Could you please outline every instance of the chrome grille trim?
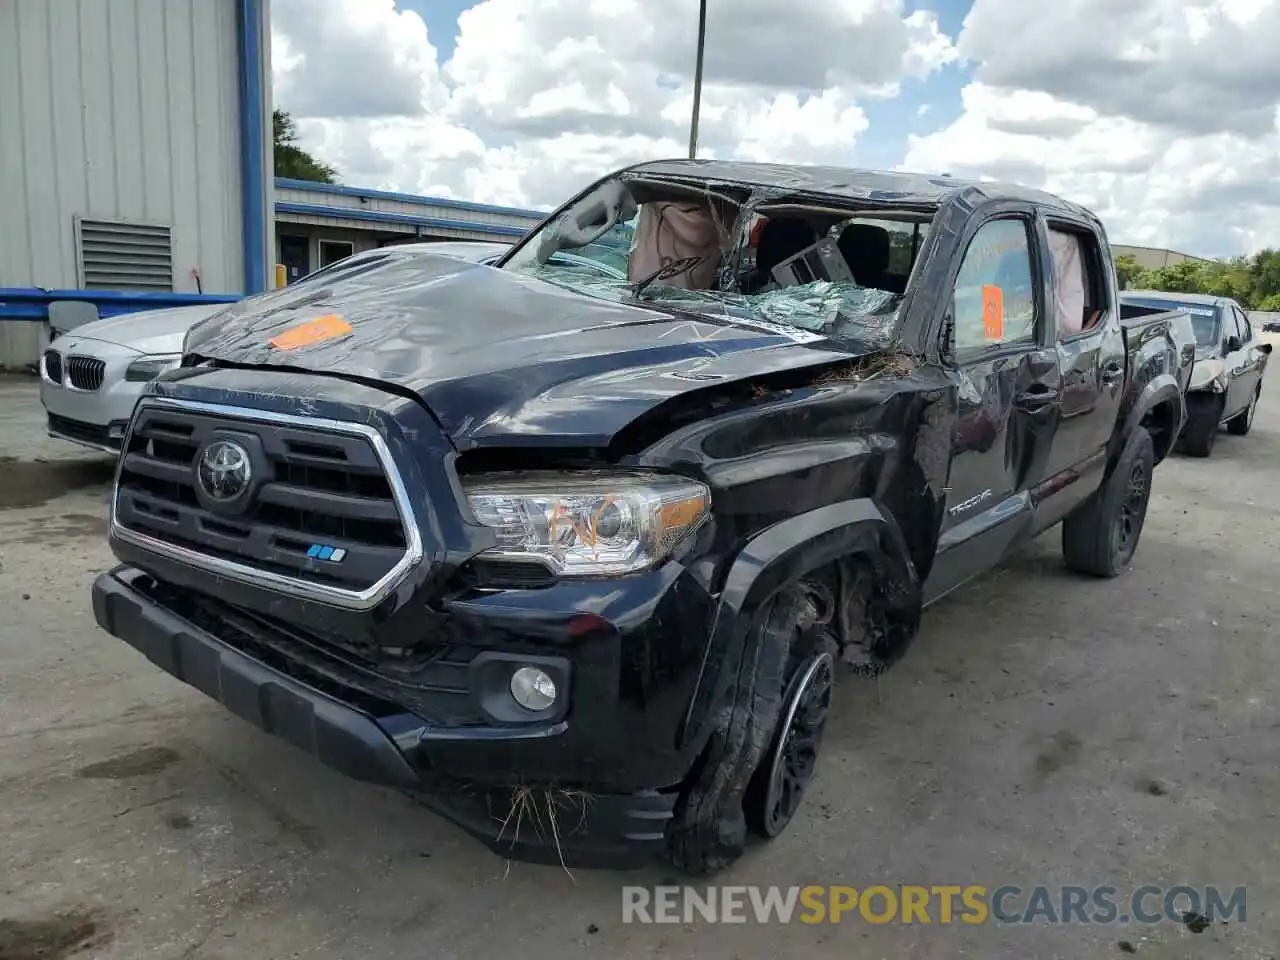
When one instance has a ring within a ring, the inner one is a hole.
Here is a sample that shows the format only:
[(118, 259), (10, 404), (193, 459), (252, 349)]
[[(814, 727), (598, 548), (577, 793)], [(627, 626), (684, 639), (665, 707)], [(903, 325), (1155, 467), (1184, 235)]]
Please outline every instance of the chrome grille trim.
[(138, 415), (145, 408), (213, 415), (235, 421), (286, 425), (291, 427), (363, 437), (371, 444), (390, 486), (404, 532), (406, 547), (403, 557), (377, 582), (360, 591), (307, 581), (188, 549), (128, 528), (118, 523), (117, 512), (124, 457), (117, 466), (110, 506), (110, 537), (175, 561), (248, 586), (264, 587), (288, 596), (352, 610), (365, 610), (375, 607), (400, 585), (411, 570), (423, 559), (423, 547), (420, 529), (401, 476), (385, 440), (377, 430), (365, 424), (283, 414), (233, 406), (147, 396), (140, 401), (123, 439), (122, 449), (128, 450)]

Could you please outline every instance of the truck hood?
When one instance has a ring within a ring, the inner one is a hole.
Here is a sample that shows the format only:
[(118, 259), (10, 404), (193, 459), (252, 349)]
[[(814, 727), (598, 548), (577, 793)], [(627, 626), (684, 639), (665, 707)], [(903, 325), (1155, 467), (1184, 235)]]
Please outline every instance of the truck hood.
[(227, 303), (212, 303), (151, 310), (121, 315), (84, 324), (69, 332), (67, 336), (76, 340), (94, 340), (128, 348), (147, 355), (169, 354), (174, 355), (181, 353), (184, 337), (193, 325), (226, 308)]
[(392, 262), (316, 289), (291, 294), (288, 287), (238, 303), (192, 330), (185, 351), (191, 356), (234, 364), (342, 375), (416, 393), (459, 448), (502, 443), (606, 445), (618, 430), (657, 405), (685, 393), (769, 373), (836, 362), (866, 353), (802, 329), (721, 313), (713, 317), (590, 297), (519, 273), (442, 258), (420, 258), (413, 262)]

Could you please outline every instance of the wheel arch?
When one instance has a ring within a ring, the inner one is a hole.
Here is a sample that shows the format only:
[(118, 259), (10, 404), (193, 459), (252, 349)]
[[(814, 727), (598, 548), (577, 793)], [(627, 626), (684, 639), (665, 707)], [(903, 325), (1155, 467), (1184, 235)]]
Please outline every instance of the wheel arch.
[(680, 749), (701, 745), (706, 739), (742, 665), (751, 658), (750, 641), (755, 624), (780, 589), (803, 580), (807, 576), (851, 558), (865, 559), (872, 567), (886, 631), (879, 644), (885, 666), (897, 659), (918, 631), (922, 595), (920, 579), (909, 553), (906, 538), (893, 516), (868, 497), (823, 506), (773, 525), (750, 539), (732, 562), (722, 588), (697, 683), (678, 736)]

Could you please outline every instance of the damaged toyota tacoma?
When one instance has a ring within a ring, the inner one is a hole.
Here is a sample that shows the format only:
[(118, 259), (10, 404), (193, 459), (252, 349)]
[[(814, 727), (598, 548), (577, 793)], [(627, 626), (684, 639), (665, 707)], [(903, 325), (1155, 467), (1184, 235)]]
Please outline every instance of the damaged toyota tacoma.
[(1144, 524), (1153, 472), (1181, 431), (1194, 341), (1166, 315), (1123, 322), (1104, 228), (1089, 212), (1040, 191), (949, 178), (715, 161), (658, 161), (608, 175), (550, 216), (494, 266), (386, 252), (331, 271), (326, 282), (250, 297), (194, 327), (180, 366), (152, 382), (131, 418), (114, 486), (109, 538), (120, 565), (97, 578), (92, 593), (97, 623), (229, 710), (352, 777), (408, 791), (507, 858), (624, 868), (664, 855), (685, 871), (706, 875), (735, 861), (751, 836), (776, 837), (794, 817), (814, 773), (835, 681), (876, 675), (896, 661), (917, 632), (922, 609), (1057, 524), (1067, 566), (1088, 576), (1113, 577), (1131, 563)]

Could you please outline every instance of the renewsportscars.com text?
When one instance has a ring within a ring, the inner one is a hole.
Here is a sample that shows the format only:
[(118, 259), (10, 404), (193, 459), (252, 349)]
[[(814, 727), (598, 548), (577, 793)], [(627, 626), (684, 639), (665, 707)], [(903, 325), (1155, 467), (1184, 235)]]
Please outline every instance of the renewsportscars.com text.
[(715, 886), (702, 888), (673, 886), (645, 887), (627, 886), (622, 889), (623, 923), (745, 923), (752, 920), (761, 924), (798, 922), (808, 924), (849, 922), (915, 924), (1154, 924), (1166, 921), (1185, 923), (1188, 917), (1243, 923), (1246, 919), (1246, 888), (1163, 886), (1151, 884), (1124, 892), (1114, 886), (1000, 886), (992, 889), (979, 885), (873, 885), (861, 888), (846, 885), (789, 887)]

